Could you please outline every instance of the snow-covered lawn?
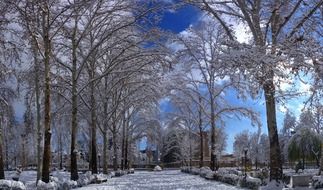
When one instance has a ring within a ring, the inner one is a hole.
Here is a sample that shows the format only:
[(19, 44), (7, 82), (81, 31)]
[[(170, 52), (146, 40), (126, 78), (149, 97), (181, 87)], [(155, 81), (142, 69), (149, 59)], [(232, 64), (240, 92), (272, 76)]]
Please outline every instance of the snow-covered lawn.
[(242, 189), (236, 187), (214, 181), (209, 181), (199, 176), (187, 174), (181, 172), (177, 170), (168, 170), (164, 171), (157, 172), (141, 171), (135, 171), (135, 174), (131, 174), (120, 177), (108, 179), (108, 182), (101, 184), (95, 184), (80, 188), (78, 190), (138, 190), (212, 190), (216, 189), (223, 190), (229, 190)]

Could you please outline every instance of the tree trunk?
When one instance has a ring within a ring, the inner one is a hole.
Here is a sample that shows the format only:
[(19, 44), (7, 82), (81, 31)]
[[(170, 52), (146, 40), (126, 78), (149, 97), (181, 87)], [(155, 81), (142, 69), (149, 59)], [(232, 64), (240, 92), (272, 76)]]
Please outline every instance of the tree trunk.
[(103, 147), (103, 172), (104, 174), (108, 174), (108, 143), (107, 130), (108, 132), (107, 126), (104, 126), (103, 139), (104, 146)]
[(44, 4), (42, 19), (43, 25), (43, 37), (45, 53), (44, 54), (44, 61), (45, 69), (44, 67), (45, 85), (44, 84), (45, 88), (44, 96), (45, 94), (44, 107), (44, 127), (45, 131), (44, 136), (44, 145), (43, 160), (42, 177), (42, 181), (46, 182), (47, 184), (49, 181), (50, 172), (51, 154), (51, 118), (50, 114), (51, 108), (50, 99), (51, 93), (50, 82), (50, 56), (51, 46), (49, 36), (49, 9), (47, 3)]
[[(108, 121), (104, 122), (103, 139), (103, 172), (104, 174), (108, 174), (108, 122), (106, 122)], [(104, 112), (107, 116), (107, 104), (109, 103), (105, 102), (104, 105)], [(105, 82), (105, 89), (107, 89), (107, 82)], [(105, 81), (107, 81), (106, 79)]]
[(267, 125), (269, 138), (270, 146), (270, 180), (281, 180), (282, 178), (282, 170), (281, 153), (279, 143), (277, 128), (276, 116), (275, 95), (275, 88), (273, 82), (273, 73), (271, 79), (267, 81), (264, 85), (264, 90), (266, 103), (266, 107)]
[(118, 163), (117, 160), (118, 156), (117, 151), (117, 141), (116, 143), (117, 136), (116, 125), (114, 120), (113, 133), (112, 132), (113, 138), (112, 136), (113, 140), (113, 167), (114, 171), (117, 171), (118, 167)]
[(320, 157), (320, 166), (318, 175), (322, 175), (321, 174), (323, 170), (323, 146), (321, 143), (320, 148), (320, 152), (321, 150)]
[(63, 133), (59, 132), (59, 143), (58, 141), (59, 145), (59, 160), (60, 158), (59, 167), (61, 171), (63, 168), (63, 145), (62, 138), (62, 134)]
[[(128, 156), (129, 146), (128, 148), (129, 135), (128, 137), (129, 129), (129, 119), (126, 120), (125, 136), (125, 146), (124, 159), (125, 169), (129, 169), (129, 164), (128, 160), (129, 162)], [(129, 112), (127, 112), (128, 117), (129, 116)]]
[(128, 159), (129, 161), (128, 156), (128, 150), (129, 152), (128, 145), (128, 137), (126, 132), (125, 148), (125, 169), (129, 169), (129, 164)]
[[(41, 144), (42, 135), (41, 130), (41, 125), (40, 100), (39, 73), (39, 67), (38, 56), (36, 46), (36, 44), (34, 44), (33, 47), (34, 62), (35, 70), (35, 92), (36, 106), (36, 110), (37, 138), (37, 173), (36, 184), (41, 177), (41, 172), (42, 166), (41, 168), (42, 162), (41, 153), (42, 149)], [(35, 40), (34, 43), (36, 43)]]
[(2, 125), (1, 125), (2, 123), (0, 119), (0, 179), (5, 179), (4, 167), (3, 156), (3, 141), (2, 136), (3, 138), (2, 131)]
[(202, 119), (202, 99), (199, 95), (199, 112), (198, 110), (199, 121), (198, 126), (199, 126), (200, 142), (200, 162), (199, 166), (202, 167), (204, 166), (204, 153), (203, 138)]
[(215, 136), (215, 124), (214, 105), (213, 96), (214, 95), (210, 94), (210, 98), (211, 116), (211, 147), (211, 161), (210, 166), (211, 170), (215, 171), (216, 169), (216, 148), (215, 143), (216, 145)]
[[(108, 174), (108, 140), (108, 122), (105, 118), (104, 122), (103, 131), (103, 172), (104, 174)], [(106, 115), (108, 115), (108, 100), (109, 99), (105, 98), (103, 108), (103, 113)], [(108, 88), (108, 80), (106, 76), (104, 79), (104, 89), (107, 90)]]
[(123, 171), (125, 167), (124, 162), (125, 164), (125, 140), (126, 136), (125, 138), (126, 118), (126, 113), (125, 111), (123, 117), (122, 130), (122, 136), (121, 151), (121, 168)]
[[(92, 129), (91, 134), (91, 166), (92, 174), (96, 174), (98, 173), (97, 166), (97, 156), (96, 139), (96, 113), (95, 111), (96, 107), (96, 103), (94, 93), (94, 84), (93, 81), (90, 85), (91, 91), (91, 128)], [(92, 70), (91, 73), (91, 78), (94, 78), (94, 73), (93, 75), (94, 70)]]
[(75, 37), (76, 39), (76, 37), (77, 22), (75, 18), (75, 25), (73, 33), (72, 44), (72, 89), (71, 93), (72, 99), (72, 104), (71, 133), (71, 138), (70, 167), (71, 175), (70, 179), (75, 181), (78, 180), (77, 156), (76, 143), (76, 139), (78, 123), (77, 119), (78, 107), (77, 109), (78, 104), (77, 89), (77, 64), (76, 49), (77, 47)]
[(5, 136), (5, 160), (6, 164), (5, 162), (6, 166), (6, 170), (9, 170), (9, 151), (8, 138), (6, 134)]
[(21, 136), (21, 142), (22, 149), (21, 151), (22, 153), (21, 158), (22, 156), (21, 160), (21, 164), (23, 170), (24, 169), (26, 168), (26, 152), (25, 148), (26, 142), (26, 135), (24, 134), (22, 135)]
[(200, 161), (199, 166), (202, 167), (203, 167), (203, 163), (204, 159), (203, 150), (204, 146), (203, 148), (203, 135), (201, 129), (200, 131)]

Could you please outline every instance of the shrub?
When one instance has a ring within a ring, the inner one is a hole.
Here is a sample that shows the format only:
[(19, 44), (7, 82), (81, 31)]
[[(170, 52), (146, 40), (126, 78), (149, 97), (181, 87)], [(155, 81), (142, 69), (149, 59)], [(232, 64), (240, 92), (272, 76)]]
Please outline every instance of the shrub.
[(323, 176), (313, 176), (312, 179), (312, 185), (314, 189), (316, 189), (323, 188)]
[(245, 177), (240, 180), (240, 186), (243, 187), (250, 189), (252, 189), (256, 190), (260, 187), (261, 183), (262, 183), (260, 179), (251, 177), (247, 176), (249, 177)]
[(240, 177), (238, 175), (232, 174), (225, 174), (221, 176), (220, 179), (221, 182), (236, 186), (238, 185)]
[(205, 177), (207, 174), (208, 173), (212, 171), (209, 167), (203, 167), (201, 168), (200, 169), (200, 176), (205, 178)]
[(22, 182), (10, 180), (0, 180), (0, 189), (3, 190), (25, 190), (26, 188)]
[(200, 173), (200, 169), (196, 168), (191, 168), (190, 173), (194, 175), (199, 175)]

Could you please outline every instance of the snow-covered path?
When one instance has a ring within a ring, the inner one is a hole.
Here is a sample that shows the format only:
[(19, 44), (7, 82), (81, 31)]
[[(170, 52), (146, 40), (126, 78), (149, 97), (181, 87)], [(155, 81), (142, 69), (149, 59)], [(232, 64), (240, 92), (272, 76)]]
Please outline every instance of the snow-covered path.
[(198, 176), (187, 174), (182, 173), (177, 170), (169, 170), (167, 171), (156, 172), (142, 171), (136, 171), (135, 174), (131, 174), (120, 177), (114, 178), (109, 179), (108, 182), (101, 184), (95, 184), (80, 188), (77, 190), (212, 190), (216, 189), (223, 190), (234, 190), (239, 188), (221, 183), (214, 181), (209, 181), (205, 179)]

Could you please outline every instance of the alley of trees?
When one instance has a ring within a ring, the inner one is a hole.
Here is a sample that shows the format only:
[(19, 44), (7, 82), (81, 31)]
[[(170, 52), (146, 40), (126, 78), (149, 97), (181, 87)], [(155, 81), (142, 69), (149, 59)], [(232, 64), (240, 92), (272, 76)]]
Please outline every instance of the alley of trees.
[[(304, 1), (300, 0), (227, 0), (185, 0), (173, 2), (169, 1), (131, 0), (0, 0), (0, 179), (4, 178), (4, 171), (19, 166), (26, 168), (30, 165), (37, 168), (37, 178), (49, 183), (51, 170), (55, 167), (69, 169), (71, 180), (78, 180), (79, 171), (85, 167), (93, 173), (98, 173), (101, 167), (104, 174), (110, 169), (128, 169), (135, 161), (138, 141), (145, 138), (147, 147), (159, 151), (161, 160), (176, 146), (175, 160), (185, 162), (192, 158), (193, 149), (200, 149), (200, 167), (204, 162), (203, 146), (210, 146), (210, 167), (213, 171), (218, 168), (217, 162), (226, 145), (225, 122), (230, 119), (248, 119), (254, 127), (268, 129), (268, 136), (262, 136), (260, 132), (251, 137), (246, 131), (243, 142), (268, 146), (267, 152), (260, 153), (269, 163), (271, 180), (281, 180), (283, 159), (286, 141), (278, 135), (276, 107), (307, 93), (303, 110), (314, 110), (313, 119), (307, 124), (308, 119), (300, 120), (322, 139), (322, 104), (323, 82), (322, 33), (323, 0)], [(193, 6), (201, 12), (200, 21), (177, 35), (158, 26), (166, 11), (174, 11), (184, 6)], [(291, 132), (299, 129), (294, 117), (286, 114), (282, 134), (289, 137)], [(263, 99), (266, 112), (266, 123), (261, 123), (260, 114), (246, 102)], [(19, 101), (24, 104), (25, 109), (22, 121), (17, 121), (14, 109)], [(162, 100), (172, 105), (168, 114), (159, 112)], [(238, 39), (239, 29), (235, 26), (242, 26), (248, 37), (242, 41)], [(307, 92), (300, 91), (300, 83), (304, 83), (309, 87)], [(230, 93), (234, 95), (235, 104), (226, 97)], [(323, 155), (316, 161), (323, 164)], [(321, 147), (316, 147), (315, 152), (322, 152)], [(242, 145), (238, 140), (244, 137), (236, 137), (236, 143)], [(236, 152), (244, 147), (234, 146)], [(209, 141), (202, 136), (209, 133)], [(191, 142), (196, 137), (199, 143)]]

